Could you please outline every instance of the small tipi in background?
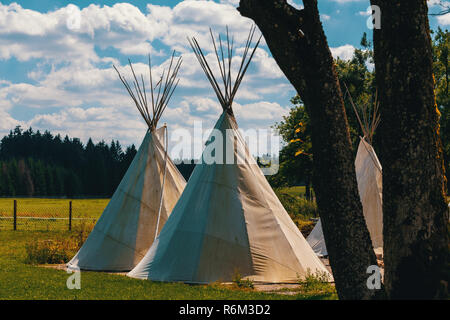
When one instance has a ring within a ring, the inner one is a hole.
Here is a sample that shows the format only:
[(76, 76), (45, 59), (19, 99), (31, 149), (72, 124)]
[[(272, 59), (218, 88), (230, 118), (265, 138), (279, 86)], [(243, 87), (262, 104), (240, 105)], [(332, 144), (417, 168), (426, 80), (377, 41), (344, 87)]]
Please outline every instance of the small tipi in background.
[[(368, 106), (364, 106), (361, 111), (362, 119), (349, 93), (348, 94), (364, 136), (361, 137), (355, 161), (355, 167), (359, 193), (363, 208), (364, 217), (370, 234), (375, 254), (382, 255), (383, 251), (383, 222), (382, 199), (382, 168), (377, 156), (372, 146), (372, 141), (373, 135), (380, 121), (380, 116), (378, 113), (378, 104), (376, 100), (373, 109), (373, 113), (370, 113)], [(328, 255), (324, 238), (320, 218), (318, 222), (307, 239), (316, 254), (321, 257)]]
[[(68, 267), (89, 270), (116, 271), (129, 271), (142, 259), (166, 221), (186, 184), (185, 180), (169, 157), (167, 151), (167, 126), (156, 129), (159, 120), (170, 99), (178, 83), (176, 77), (181, 64), (181, 56), (174, 64), (174, 55), (172, 55), (169, 70), (163, 73), (154, 89), (153, 85), (151, 64), (149, 56), (149, 70), (150, 90), (146, 91), (143, 76), (139, 81), (130, 62), (130, 66), (134, 79), (135, 92), (118, 70), (114, 67), (135, 104), (148, 126), (148, 130), (138, 151), (118, 187), (88, 238), (74, 258), (69, 262)], [(147, 96), (148, 91), (151, 95), (150, 101)]]
[[(324, 274), (333, 279), (326, 268), (316, 256), (276, 196), (250, 152), (238, 128), (232, 109), (233, 99), (258, 45), (259, 39), (253, 49), (249, 48), (256, 28), (252, 28), (248, 37), (234, 82), (231, 78), (231, 70), (233, 54), (233, 43), (227, 40), (228, 45), (224, 50), (220, 41), (221, 60), (216, 49), (221, 79), (216, 80), (195, 38), (190, 43), (223, 108), (223, 112), (216, 124), (213, 133), (207, 143), (200, 162), (195, 168), (184, 191), (160, 234), (144, 258), (127, 276), (131, 277), (159, 281), (178, 281), (190, 283), (210, 283), (216, 281), (231, 281), (235, 274), (254, 281), (267, 282), (295, 282), (304, 277), (308, 272)], [(211, 144), (223, 138), (223, 145), (211, 151)], [(214, 151), (217, 161), (211, 162), (209, 157)], [(213, 46), (216, 47), (212, 33)]]

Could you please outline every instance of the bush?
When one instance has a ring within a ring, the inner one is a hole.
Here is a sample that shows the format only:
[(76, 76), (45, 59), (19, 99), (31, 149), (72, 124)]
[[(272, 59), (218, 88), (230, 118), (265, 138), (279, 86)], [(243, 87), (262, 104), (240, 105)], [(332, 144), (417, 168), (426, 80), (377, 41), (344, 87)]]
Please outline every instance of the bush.
[(83, 244), (84, 243), (91, 232), (95, 225), (94, 223), (86, 223), (84, 221), (71, 237), (75, 241), (79, 251)]
[(36, 242), (35, 241), (31, 242), (26, 245), (26, 254), (25, 263), (30, 264), (60, 264), (67, 263), (79, 250), (87, 238), (93, 227), (93, 224), (87, 224), (83, 223), (70, 237), (51, 240), (43, 240)]
[(26, 256), (25, 263), (30, 264), (59, 264), (68, 262), (71, 257), (77, 252), (77, 247), (76, 242), (71, 239), (65, 241), (55, 240), (44, 240), (30, 243), (26, 245)]
[(294, 188), (280, 188), (278, 189), (274, 189), (275, 193), (293, 221), (302, 233), (304, 237), (307, 237), (315, 226), (314, 222), (310, 220), (313, 217), (317, 217), (318, 214), (316, 202), (308, 200), (304, 198), (299, 195), (289, 191)]
[(254, 284), (252, 280), (248, 279), (243, 279), (239, 272), (235, 272), (232, 280), (235, 285), (239, 288), (250, 289), (254, 289)]
[(280, 189), (275, 189), (274, 191), (282, 204), (291, 217), (299, 216), (299, 215), (306, 219), (318, 216), (317, 204), (313, 201), (308, 200), (298, 195), (294, 195), (290, 194), (284, 190)]
[(312, 201), (302, 198), (299, 197), (298, 204), (298, 212), (304, 216), (309, 218), (316, 217), (318, 216), (318, 212), (317, 205), (315, 201)]
[(322, 272), (311, 273), (310, 269), (308, 269), (306, 274), (304, 278), (298, 278), (298, 282), (302, 287), (302, 291), (307, 292), (329, 292), (334, 291), (334, 287), (328, 282), (331, 280), (328, 273)]
[(311, 232), (314, 228), (315, 226), (315, 222), (310, 220), (304, 220), (304, 218), (300, 217), (295, 217), (294, 216), (293, 221), (299, 229), (302, 234), (305, 238), (308, 237)]

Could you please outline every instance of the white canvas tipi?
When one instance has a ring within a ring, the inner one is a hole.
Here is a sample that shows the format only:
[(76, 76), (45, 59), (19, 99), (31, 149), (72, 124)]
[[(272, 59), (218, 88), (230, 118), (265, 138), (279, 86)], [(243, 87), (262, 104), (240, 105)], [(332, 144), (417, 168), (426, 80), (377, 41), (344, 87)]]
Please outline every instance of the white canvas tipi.
[[(369, 119), (367, 107), (362, 110), (363, 120), (359, 116), (353, 101), (351, 101), (364, 135), (359, 144), (355, 161), (355, 167), (359, 194), (362, 203), (364, 216), (371, 238), (373, 247), (376, 254), (383, 254), (383, 238), (382, 234), (383, 230), (382, 199), (382, 168), (377, 156), (371, 144), (374, 132), (379, 122), (378, 105), (375, 101), (373, 115)], [(308, 243), (310, 244), (316, 254), (321, 257), (328, 255), (324, 238), (320, 218), (315, 227), (307, 238)]]
[(174, 206), (185, 187), (185, 180), (167, 154), (167, 130), (166, 126), (156, 129), (158, 121), (162, 114), (176, 86), (175, 79), (181, 63), (180, 58), (172, 69), (173, 56), (166, 78), (161, 78), (156, 89), (164, 93), (153, 99), (153, 82), (151, 76), (151, 66), (149, 57), (151, 96), (152, 107), (149, 111), (143, 82), (139, 83), (130, 62), (130, 66), (135, 80), (135, 95), (127, 82), (116, 69), (120, 77), (147, 124), (149, 128), (141, 145), (129, 168), (88, 238), (74, 258), (69, 262), (68, 267), (86, 270), (117, 271), (129, 271), (142, 259), (168, 218)]
[[(231, 106), (236, 90), (239, 85), (259, 42), (250, 54), (249, 50), (254, 32), (253, 28), (246, 45), (234, 85), (225, 66), (231, 66), (232, 47), (228, 46), (228, 62), (223, 58), (219, 65), (225, 89), (221, 91), (195, 39), (190, 42), (197, 57), (216, 93), (223, 108), (223, 112), (216, 124), (202, 156), (201, 162), (197, 164), (185, 189), (163, 229), (142, 261), (127, 275), (131, 277), (159, 281), (180, 281), (190, 283), (208, 283), (216, 281), (231, 281), (235, 273), (254, 281), (267, 282), (294, 282), (305, 276), (308, 272), (326, 274), (332, 279), (326, 268), (316, 256), (277, 198), (251, 154), (237, 126)], [(209, 159), (212, 154), (216, 157), (213, 163)]]

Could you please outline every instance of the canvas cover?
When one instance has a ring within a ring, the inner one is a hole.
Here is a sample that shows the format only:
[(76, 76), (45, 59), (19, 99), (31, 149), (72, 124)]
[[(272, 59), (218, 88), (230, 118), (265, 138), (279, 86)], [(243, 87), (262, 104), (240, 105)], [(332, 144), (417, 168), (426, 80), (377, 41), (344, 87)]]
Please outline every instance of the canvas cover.
[(324, 238), (321, 223), (321, 222), (320, 218), (314, 228), (308, 236), (307, 241), (317, 256), (322, 257), (326, 256), (328, 255), (326, 247)]
[[(309, 268), (311, 273), (324, 272), (332, 279), (326, 268), (316, 256), (281, 204), (250, 153), (233, 117), (224, 112), (214, 127), (221, 132), (228, 144), (235, 139), (236, 146), (234, 153), (238, 164), (205, 164), (205, 154), (208, 144), (202, 156), (202, 162), (197, 164), (184, 191), (160, 234), (146, 255), (128, 275), (130, 277), (160, 281), (178, 281), (190, 283), (210, 283), (216, 281), (231, 281), (235, 274), (260, 282), (295, 282), (306, 274)], [(229, 128), (236, 138), (224, 132)]]
[[(377, 254), (382, 254), (383, 246), (383, 238), (382, 234), (383, 230), (382, 203), (382, 168), (380, 163), (372, 146), (363, 138), (361, 138), (359, 145), (355, 162), (355, 167), (360, 198), (362, 203), (364, 216), (372, 241), (374, 249)], [(320, 218), (315, 227), (307, 238), (308, 242), (319, 257), (328, 255), (326, 248)]]
[[(164, 165), (166, 157), (165, 151), (164, 132), (165, 126), (152, 132), (148, 131), (137, 153), (103, 213), (80, 250), (68, 264), (69, 268), (78, 268), (84, 270), (121, 271), (129, 271), (143, 258), (148, 249), (154, 241), (164, 173)], [(186, 183), (183, 177), (167, 155), (166, 173), (159, 227), (159, 232), (165, 223), (184, 188)]]

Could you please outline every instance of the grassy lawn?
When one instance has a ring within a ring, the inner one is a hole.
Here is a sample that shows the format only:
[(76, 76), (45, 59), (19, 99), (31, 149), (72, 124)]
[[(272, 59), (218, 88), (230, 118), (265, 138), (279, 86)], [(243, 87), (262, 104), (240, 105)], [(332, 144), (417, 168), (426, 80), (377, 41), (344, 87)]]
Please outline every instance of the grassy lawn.
[(234, 289), (217, 284), (209, 285), (189, 285), (178, 283), (160, 283), (142, 280), (132, 279), (124, 276), (97, 272), (81, 272), (81, 290), (70, 290), (66, 288), (66, 282), (69, 275), (64, 271), (25, 264), (26, 250), (26, 245), (37, 240), (63, 238), (72, 235), (67, 231), (22, 231), (0, 231), (0, 299), (239, 299), (336, 299), (335, 290), (309, 290), (304, 292), (300, 290), (295, 295), (285, 295), (274, 293), (263, 293), (248, 289)]
[[(219, 284), (205, 285), (188, 285), (180, 283), (161, 283), (132, 279), (124, 276), (98, 272), (81, 272), (81, 290), (69, 290), (66, 286), (67, 277), (71, 276), (64, 271), (25, 263), (27, 256), (26, 247), (49, 239), (57, 243), (64, 243), (77, 235), (77, 230), (93, 224), (101, 214), (108, 203), (110, 199), (89, 199), (85, 200), (73, 199), (43, 199), (17, 198), (17, 216), (28, 219), (17, 219), (17, 231), (13, 231), (13, 198), (0, 199), (0, 299), (238, 299), (336, 299), (335, 290), (330, 285), (296, 289), (288, 295), (282, 293), (287, 290), (281, 289), (273, 293), (265, 293), (250, 289), (243, 289), (236, 286), (227, 286)], [(305, 227), (310, 228), (311, 221), (307, 221), (302, 209), (298, 198), (304, 194), (304, 187), (294, 187), (292, 188), (283, 188), (282, 192), (289, 195), (287, 199), (282, 199), (291, 216), (300, 228)], [(69, 201), (72, 201), (73, 231), (69, 233), (68, 228)], [(70, 258), (75, 252), (65, 252)], [(39, 221), (38, 217), (47, 217)]]

